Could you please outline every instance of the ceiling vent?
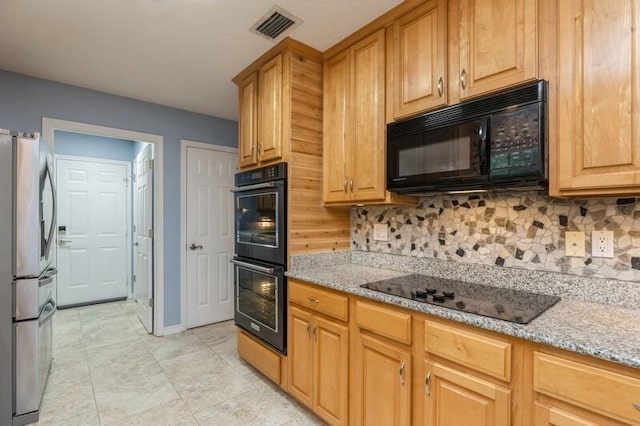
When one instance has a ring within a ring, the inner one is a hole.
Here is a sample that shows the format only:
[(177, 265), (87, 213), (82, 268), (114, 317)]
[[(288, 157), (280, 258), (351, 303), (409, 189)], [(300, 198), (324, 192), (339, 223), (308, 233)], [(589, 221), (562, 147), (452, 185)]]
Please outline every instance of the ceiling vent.
[(296, 27), (302, 23), (301, 19), (277, 6), (275, 6), (264, 15), (258, 22), (251, 27), (251, 31), (274, 42), (282, 38)]

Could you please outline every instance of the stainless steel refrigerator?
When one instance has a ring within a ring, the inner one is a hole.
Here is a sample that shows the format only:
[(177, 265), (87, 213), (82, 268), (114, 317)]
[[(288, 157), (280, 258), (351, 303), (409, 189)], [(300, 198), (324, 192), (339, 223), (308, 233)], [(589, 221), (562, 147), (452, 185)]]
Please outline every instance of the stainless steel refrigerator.
[(35, 134), (18, 133), (0, 129), (0, 425), (24, 425), (38, 420), (39, 408), (52, 360), (52, 318), (56, 310), (54, 295), (56, 269), (53, 260), (53, 245), (56, 211), (56, 198), (53, 174), (53, 159), (46, 144)]

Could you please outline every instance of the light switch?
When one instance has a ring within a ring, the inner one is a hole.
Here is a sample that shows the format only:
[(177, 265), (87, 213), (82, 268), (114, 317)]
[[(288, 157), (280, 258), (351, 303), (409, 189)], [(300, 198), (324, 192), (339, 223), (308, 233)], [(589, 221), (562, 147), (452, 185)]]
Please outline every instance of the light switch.
[(565, 255), (569, 257), (585, 257), (585, 232), (569, 232), (568, 230), (565, 234)]
[(373, 237), (374, 241), (388, 241), (388, 224), (384, 223), (378, 223), (374, 224), (374, 233)]

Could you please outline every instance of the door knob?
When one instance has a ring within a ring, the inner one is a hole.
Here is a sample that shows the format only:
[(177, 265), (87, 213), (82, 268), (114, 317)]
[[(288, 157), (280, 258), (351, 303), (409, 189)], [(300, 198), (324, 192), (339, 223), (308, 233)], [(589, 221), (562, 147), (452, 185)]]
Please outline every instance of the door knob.
[(192, 242), (189, 246), (189, 249), (193, 251), (196, 250), (202, 250), (203, 248), (203, 246), (201, 245), (197, 245), (193, 243)]

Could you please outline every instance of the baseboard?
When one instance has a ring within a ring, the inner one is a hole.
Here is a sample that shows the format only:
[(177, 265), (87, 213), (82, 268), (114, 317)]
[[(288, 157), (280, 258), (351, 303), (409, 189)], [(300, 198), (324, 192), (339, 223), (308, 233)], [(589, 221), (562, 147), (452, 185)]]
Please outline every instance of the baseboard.
[(186, 329), (182, 324), (178, 324), (176, 325), (171, 326), (167, 327), (164, 327), (163, 332), (163, 336), (180, 333), (181, 332), (185, 331)]

